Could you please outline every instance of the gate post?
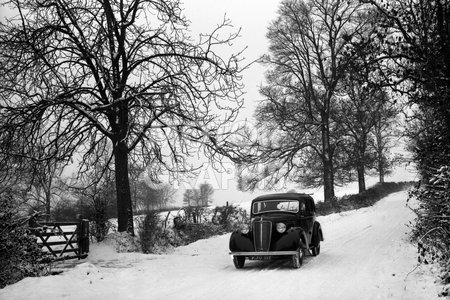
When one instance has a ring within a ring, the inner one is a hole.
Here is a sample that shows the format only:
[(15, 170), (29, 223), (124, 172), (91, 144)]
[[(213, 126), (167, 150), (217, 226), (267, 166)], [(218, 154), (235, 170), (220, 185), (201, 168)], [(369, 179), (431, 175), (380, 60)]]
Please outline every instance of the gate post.
[(79, 221), (78, 230), (78, 239), (79, 257), (80, 259), (83, 254), (87, 254), (89, 251), (89, 220), (85, 219), (83, 219)]

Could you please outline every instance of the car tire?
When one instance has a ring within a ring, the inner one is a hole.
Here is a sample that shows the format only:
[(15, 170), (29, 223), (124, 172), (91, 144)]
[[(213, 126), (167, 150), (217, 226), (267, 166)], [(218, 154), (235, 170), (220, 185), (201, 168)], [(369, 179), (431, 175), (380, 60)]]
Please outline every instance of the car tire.
[(312, 256), (316, 256), (320, 254), (320, 240), (317, 245), (312, 247), (311, 248), (311, 252)]
[(236, 268), (236, 269), (240, 269), (244, 267), (245, 261), (245, 256), (233, 256), (233, 262)]
[(322, 239), (321, 236), (321, 232), (319, 223), (316, 222), (314, 225), (314, 228), (312, 240), (310, 246), (310, 251), (312, 256), (316, 256), (320, 254), (320, 243)]
[(292, 256), (292, 260), (293, 268), (297, 269), (301, 267), (303, 263), (303, 259), (305, 254), (304, 249), (300, 247), (297, 251), (297, 254), (296, 254)]

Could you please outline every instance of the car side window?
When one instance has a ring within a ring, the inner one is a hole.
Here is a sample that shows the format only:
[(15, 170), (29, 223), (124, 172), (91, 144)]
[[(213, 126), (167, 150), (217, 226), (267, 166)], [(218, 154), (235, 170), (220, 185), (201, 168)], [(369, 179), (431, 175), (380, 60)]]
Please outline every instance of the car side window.
[(303, 214), (305, 212), (306, 208), (306, 206), (304, 202), (301, 202), (300, 205), (300, 210)]
[(306, 198), (303, 203), (304, 203), (305, 207), (304, 214), (308, 216), (314, 215), (315, 213), (315, 206), (313, 200), (311, 199)]

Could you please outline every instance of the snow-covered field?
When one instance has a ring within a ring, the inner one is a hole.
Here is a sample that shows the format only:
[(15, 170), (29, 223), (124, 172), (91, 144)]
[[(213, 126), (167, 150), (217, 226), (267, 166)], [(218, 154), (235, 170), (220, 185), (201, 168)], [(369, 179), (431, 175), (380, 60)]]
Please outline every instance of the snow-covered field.
[(136, 253), (116, 253), (105, 245), (93, 245), (87, 260), (68, 269), (60, 275), (37, 278), (27, 278), (13, 285), (0, 290), (0, 299), (188, 299), (436, 299), (440, 287), (435, 283), (429, 266), (416, 266), (417, 259), (416, 248), (408, 242), (407, 234), (410, 229), (405, 225), (414, 218), (414, 214), (405, 206), (406, 192), (399, 192), (386, 197), (372, 207), (318, 218), (326, 235), (321, 254), (316, 257), (306, 257), (301, 269), (292, 269), (290, 261), (264, 262), (255, 261), (247, 262), (245, 268), (240, 270), (235, 269), (228, 253), (229, 234), (201, 241), (176, 249), (174, 253), (166, 255), (148, 255)]

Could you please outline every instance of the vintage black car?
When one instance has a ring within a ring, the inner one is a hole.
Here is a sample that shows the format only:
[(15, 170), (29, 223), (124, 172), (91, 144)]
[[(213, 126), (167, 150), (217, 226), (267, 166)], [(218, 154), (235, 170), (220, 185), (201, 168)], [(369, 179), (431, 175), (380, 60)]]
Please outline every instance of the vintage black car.
[(246, 258), (252, 260), (258, 260), (288, 258), (292, 258), (293, 268), (300, 268), (303, 262), (303, 258), (306, 253), (316, 256), (320, 253), (320, 242), (323, 241), (323, 235), (320, 223), (316, 221), (315, 204), (313, 199), (309, 194), (293, 193), (282, 193), (276, 194), (264, 195), (256, 198), (252, 201), (250, 214), (251, 220), (251, 224), (242, 224), (239, 230), (232, 233), (230, 239), (229, 245), (230, 253), (233, 257), (233, 261), (236, 268), (243, 268)]

